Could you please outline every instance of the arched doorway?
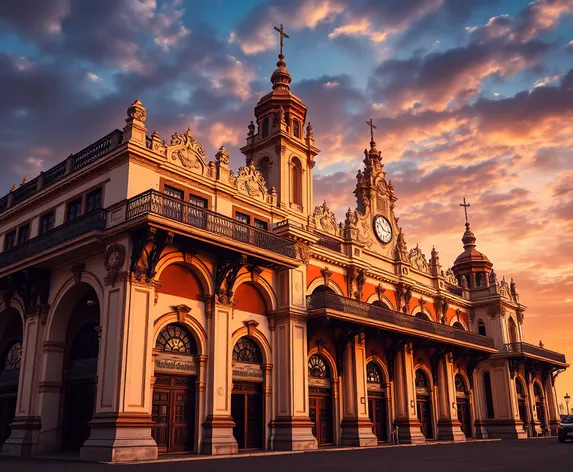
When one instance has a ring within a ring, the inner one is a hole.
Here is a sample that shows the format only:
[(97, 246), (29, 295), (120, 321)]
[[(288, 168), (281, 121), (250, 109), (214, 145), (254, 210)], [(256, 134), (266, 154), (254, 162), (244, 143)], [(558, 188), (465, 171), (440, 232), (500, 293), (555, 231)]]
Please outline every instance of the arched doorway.
[(460, 374), (456, 374), (454, 381), (456, 394), (457, 417), (461, 424), (461, 428), (467, 439), (472, 436), (470, 409), (467, 386), (464, 380)]
[(372, 361), (367, 364), (367, 392), (369, 417), (373, 425), (373, 432), (379, 441), (387, 441), (388, 437), (387, 410), (387, 403), (385, 387), (382, 373), (380, 367)]
[(233, 367), (233, 385), (231, 403), (231, 415), (235, 424), (233, 431), (239, 449), (258, 449), (263, 448), (264, 427), (263, 422), (264, 415), (263, 400), (263, 388), (264, 372), (262, 366), (263, 359), (261, 350), (255, 341), (245, 335), (239, 339), (234, 346), (232, 355)]
[(415, 375), (417, 410), (417, 415), (421, 425), (421, 429), (422, 433), (426, 439), (433, 439), (433, 434), (431, 409), (431, 391), (429, 378), (425, 372), (421, 369), (417, 369)]
[(518, 377), (515, 382), (515, 386), (518, 406), (518, 410), (519, 418), (523, 423), (523, 429), (529, 433), (528, 423), (527, 418), (527, 409), (526, 404), (525, 389), (523, 383)]
[(332, 380), (330, 370), (324, 358), (318, 354), (314, 354), (308, 359), (309, 393), (309, 405), (310, 419), (313, 424), (312, 432), (318, 442), (319, 446), (331, 445), (334, 441), (333, 422), (333, 413)]
[(544, 397), (542, 388), (538, 382), (534, 382), (534, 393), (536, 410), (538, 419), (540, 423), (541, 429), (543, 431), (548, 431), (548, 427), (546, 422), (546, 418), (544, 404)]
[(15, 417), (18, 385), (22, 353), (22, 324), (21, 319), (17, 311), (12, 309), (7, 309), (0, 315), (5, 321), (4, 328), (0, 332), (0, 446), (9, 438), (11, 430), (10, 425)]
[(65, 359), (63, 372), (64, 400), (62, 428), (62, 450), (78, 450), (88, 438), (90, 433), (89, 423), (93, 417), (97, 386), (97, 368), (99, 348), (99, 337), (100, 311), (98, 299), (94, 290), (90, 288), (87, 292), (76, 304), (69, 319), (66, 337)]
[(155, 382), (153, 387), (152, 408), (152, 419), (155, 424), (152, 429), (152, 435), (158, 446), (158, 452), (162, 453), (173, 452), (192, 452), (194, 443), (195, 415), (195, 377), (197, 373), (197, 345), (195, 339), (185, 326), (175, 323), (163, 327), (156, 340), (155, 351)]

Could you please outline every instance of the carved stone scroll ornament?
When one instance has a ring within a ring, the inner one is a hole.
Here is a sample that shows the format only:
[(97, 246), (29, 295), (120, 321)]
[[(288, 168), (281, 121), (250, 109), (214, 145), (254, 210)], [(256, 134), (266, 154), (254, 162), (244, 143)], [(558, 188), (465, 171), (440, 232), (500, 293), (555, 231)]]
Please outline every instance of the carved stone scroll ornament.
[(303, 264), (308, 265), (310, 261), (310, 247), (308, 243), (298, 242), (297, 241), (296, 245), (298, 257), (299, 257)]
[(182, 166), (202, 175), (205, 173), (206, 165), (206, 152), (202, 145), (193, 138), (189, 127), (184, 134), (176, 133), (172, 135), (170, 144), (167, 149), (167, 153), (168, 159), (180, 162)]
[(424, 272), (429, 273), (429, 267), (425, 256), (417, 244), (416, 247), (411, 250), (410, 249), (409, 258), (410, 263), (414, 269)]
[(239, 168), (235, 183), (237, 190), (241, 193), (253, 198), (258, 198), (265, 202), (268, 200), (268, 193), (265, 180), (261, 172), (256, 168), (252, 159), (248, 161), (247, 165)]
[(322, 205), (316, 206), (314, 210), (313, 215), (320, 229), (325, 232), (336, 236), (338, 233), (338, 227), (334, 213), (328, 207), (325, 200)]
[(218, 262), (215, 277), (215, 301), (220, 304), (227, 306), (232, 306), (233, 288), (239, 272), (241, 268), (247, 265), (247, 256), (242, 254), (239, 258), (227, 259)]
[(76, 285), (80, 283), (81, 281), (82, 274), (85, 270), (86, 266), (86, 264), (81, 262), (74, 264), (71, 268), (71, 272), (73, 273), (74, 277), (74, 281)]
[(333, 273), (327, 268), (329, 267), (326, 267), (320, 271), (323, 277), (325, 286), (328, 287), (330, 282), (330, 279)]
[(126, 250), (125, 246), (121, 244), (113, 243), (107, 249), (104, 256), (104, 266), (107, 272), (107, 274), (104, 279), (104, 284), (114, 286), (124, 265), (126, 256)]
[(131, 122), (129, 121), (137, 120), (145, 123), (146, 119), (146, 110), (141, 100), (137, 99), (127, 110), (127, 115), (126, 122)]
[(445, 273), (445, 277), (446, 283), (447, 283), (454, 286), (459, 286), (458, 281), (454, 273), (451, 268), (448, 268)]
[(411, 287), (403, 283), (396, 284), (396, 297), (398, 305), (398, 310), (406, 313), (410, 313), (410, 301), (412, 297)]
[(378, 298), (379, 301), (382, 301), (385, 292), (385, 288), (379, 283), (377, 287), (376, 286), (376, 291)]
[(493, 303), (487, 307), (487, 313), (491, 318), (495, 318), (498, 315), (503, 316), (506, 314), (506, 310), (504, 306), (500, 303)]

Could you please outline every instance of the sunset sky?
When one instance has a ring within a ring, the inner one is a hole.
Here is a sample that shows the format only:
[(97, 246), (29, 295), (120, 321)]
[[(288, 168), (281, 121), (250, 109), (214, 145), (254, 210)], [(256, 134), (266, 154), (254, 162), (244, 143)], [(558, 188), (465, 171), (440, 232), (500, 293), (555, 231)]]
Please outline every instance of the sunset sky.
[[(232, 168), (245, 163), (240, 153), (257, 99), (270, 90), (270, 76), (275, 67), (278, 42), (272, 26), (282, 23), (291, 37), (285, 41), (286, 62), (293, 79), (292, 89), (308, 106), (317, 146), (322, 150), (315, 168), (315, 204), (325, 199), (340, 218), (355, 202), (352, 193), (370, 133), (364, 121), (372, 117), (377, 127), (376, 140), (399, 199), (395, 208), (410, 248), (418, 242), (427, 256), (434, 244), (445, 267), (462, 251), (463, 211), (458, 205), (465, 195), (471, 205), (469, 213), (478, 248), (489, 257), (499, 275), (515, 279), (522, 303), (527, 305), (524, 328), (526, 340), (564, 353), (573, 361), (573, 0), (215, 0), (20, 0), (0, 9), (0, 187), (2, 195), (25, 178), (34, 176), (116, 128), (123, 128), (126, 108), (139, 97), (148, 110), (148, 130), (158, 129), (163, 139), (188, 127), (212, 156), (223, 143), (231, 153)], [(573, 396), (573, 368), (557, 381), (560, 402), (566, 390)]]

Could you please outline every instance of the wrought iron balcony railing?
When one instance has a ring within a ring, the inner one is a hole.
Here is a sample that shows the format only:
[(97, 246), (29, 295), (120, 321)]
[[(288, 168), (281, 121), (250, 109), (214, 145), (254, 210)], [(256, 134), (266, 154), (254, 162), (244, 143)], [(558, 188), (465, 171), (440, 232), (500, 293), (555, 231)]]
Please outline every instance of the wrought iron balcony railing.
[(95, 161), (105, 154), (121, 144), (123, 137), (123, 132), (119, 130), (114, 131), (82, 150), (75, 154), (70, 155), (66, 160), (47, 170), (38, 177), (19, 187), (11, 193), (0, 198), (0, 213), (4, 212), (11, 206), (20, 203), (39, 191), (52, 185), (62, 179), (67, 175), (77, 171)]
[(523, 342), (518, 342), (514, 343), (508, 343), (504, 345), (506, 353), (515, 353), (529, 355), (565, 364), (566, 360), (565, 355), (557, 352), (553, 351), (531, 344)]
[(493, 338), (469, 332), (450, 326), (415, 317), (410, 315), (341, 296), (336, 294), (323, 292), (307, 296), (307, 306), (309, 310), (330, 309), (347, 314), (384, 322), (403, 328), (419, 331), (422, 338), (426, 334), (436, 335), (488, 348), (494, 348)]
[(296, 259), (296, 247), (294, 242), (285, 238), (275, 235), (268, 231), (253, 227), (217, 213), (185, 202), (153, 190), (149, 190), (132, 198), (128, 201), (126, 219), (130, 219), (147, 214), (153, 214), (174, 220), (208, 232), (213, 235), (228, 238), (232, 240), (244, 243), (285, 256)]
[(47, 250), (95, 230), (102, 230), (106, 229), (107, 213), (104, 209), (98, 209), (77, 219), (56, 227), (49, 231), (20, 244), (9, 250), (0, 253), (0, 268), (6, 267), (19, 261)]

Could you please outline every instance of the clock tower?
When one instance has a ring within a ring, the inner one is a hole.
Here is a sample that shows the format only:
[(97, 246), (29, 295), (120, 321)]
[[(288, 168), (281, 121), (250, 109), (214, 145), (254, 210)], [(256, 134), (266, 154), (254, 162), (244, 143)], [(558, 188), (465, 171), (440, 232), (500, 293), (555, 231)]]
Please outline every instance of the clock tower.
[(263, 176), (269, 189), (275, 189), (280, 207), (288, 212), (289, 218), (306, 226), (312, 213), (313, 180), (312, 175), (316, 155), (320, 152), (314, 145), (314, 132), (310, 122), (306, 122), (307, 108), (300, 98), (293, 94), (290, 89), (292, 78), (287, 68), (282, 51), (282, 40), (287, 36), (282, 28), (275, 28), (280, 34), (280, 53), (278, 57), (277, 68), (271, 75), (272, 91), (260, 99), (255, 108), (256, 124), (252, 120), (248, 128), (247, 143), (240, 151), (246, 156), (247, 163), (252, 162)]

